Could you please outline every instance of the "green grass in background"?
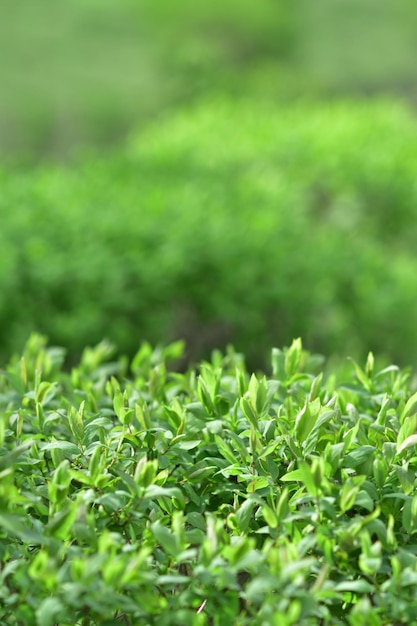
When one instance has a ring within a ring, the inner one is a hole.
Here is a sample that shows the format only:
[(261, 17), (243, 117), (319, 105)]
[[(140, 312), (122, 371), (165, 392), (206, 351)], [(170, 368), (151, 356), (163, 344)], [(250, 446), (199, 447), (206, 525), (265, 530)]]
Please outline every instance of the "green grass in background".
[(416, 10), (414, 0), (341, 0), (335, 3), (331, 0), (288, 2), (237, 0), (209, 4), (187, 0), (100, 1), (96, 0), (42, 0), (26, 3), (4, 0), (1, 8), (0, 31), (0, 157), (18, 160), (26, 156), (67, 158), (78, 150), (93, 145), (103, 147), (119, 142), (132, 127), (147, 124), (167, 111), (216, 93), (285, 102), (291, 101), (296, 97), (340, 97), (390, 93), (415, 102)]
[(198, 358), (210, 349), (231, 342), (246, 353), (252, 364), (261, 364), (269, 345), (287, 344), (293, 336), (303, 335), (308, 348), (333, 353), (360, 355), (371, 349), (401, 363), (415, 362), (417, 335), (415, 320), (417, 269), (414, 251), (415, 233), (417, 125), (411, 113), (391, 102), (368, 105), (350, 102), (321, 106), (301, 105), (283, 108), (251, 102), (213, 100), (193, 110), (187, 110), (132, 138), (126, 148), (104, 158), (88, 158), (75, 167), (39, 167), (33, 170), (2, 170), (0, 211), (7, 216), (0, 235), (1, 345), (5, 354), (20, 346), (33, 329), (44, 332), (75, 355), (87, 344), (109, 337), (126, 353), (132, 353), (143, 338), (155, 342), (184, 338), (188, 341), (190, 358)]

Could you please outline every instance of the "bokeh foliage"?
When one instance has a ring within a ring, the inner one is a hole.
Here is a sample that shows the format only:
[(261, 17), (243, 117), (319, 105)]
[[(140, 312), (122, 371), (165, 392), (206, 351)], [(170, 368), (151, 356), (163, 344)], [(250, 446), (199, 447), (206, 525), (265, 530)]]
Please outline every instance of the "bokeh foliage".
[(123, 0), (72, 0), (43, 0), (27, 3), (3, 0), (0, 24), (0, 155), (17, 158), (27, 153), (64, 158), (82, 146), (109, 145), (119, 141), (132, 126), (144, 125), (169, 110), (215, 93), (287, 102), (299, 97), (363, 96), (381, 94), (395, 94), (414, 102), (416, 97), (415, 72), (417, 10), (414, 0), (321, 0), (317, 1), (228, 0), (224, 2), (206, 3), (190, 0)]
[(126, 148), (100, 158), (87, 158), (75, 168), (43, 166), (25, 170), (2, 170), (1, 212), (7, 216), (0, 234), (1, 344), (7, 353), (21, 344), (32, 329), (45, 332), (75, 355), (86, 344), (108, 337), (130, 355), (144, 338), (156, 342), (185, 337), (189, 344), (189, 357), (198, 358), (212, 348), (232, 342), (255, 364), (261, 364), (269, 345), (285, 344), (294, 336), (303, 335), (308, 347), (327, 353), (362, 355), (370, 348), (402, 363), (414, 362), (417, 349), (415, 314), (417, 287), (417, 263), (415, 259), (417, 126), (411, 113), (393, 102), (285, 106), (213, 99), (132, 137)]
[[(156, 342), (183, 336), (189, 341), (189, 357), (197, 358), (211, 347), (234, 341), (254, 363), (261, 363), (270, 344), (285, 343), (301, 333), (311, 348), (332, 352), (359, 354), (371, 348), (400, 362), (414, 361), (416, 342), (412, 315), (415, 305), (415, 263), (413, 258), (415, 190), (413, 174), (415, 127), (410, 111), (393, 104), (392, 95), (413, 104), (417, 13), (414, 0), (330, 0), (289, 2), (234, 0), (214, 4), (191, 1), (43, 0), (27, 4), (4, 0), (0, 25), (0, 158), (7, 163), (1, 170), (0, 347), (3, 357), (20, 347), (34, 327), (67, 346), (73, 357), (84, 345), (108, 336), (130, 354), (144, 337)], [(74, 161), (70, 168), (53, 165), (54, 160)]]

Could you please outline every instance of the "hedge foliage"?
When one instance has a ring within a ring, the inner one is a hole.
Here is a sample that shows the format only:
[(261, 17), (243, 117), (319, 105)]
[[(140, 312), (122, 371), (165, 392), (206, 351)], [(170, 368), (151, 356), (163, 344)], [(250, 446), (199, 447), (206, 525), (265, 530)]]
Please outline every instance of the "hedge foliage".
[(49, 335), (52, 341), (65, 346), (76, 359), (83, 347), (107, 337), (127, 353), (143, 339), (154, 343), (186, 338), (189, 358), (196, 359), (231, 342), (256, 366), (265, 362), (269, 345), (285, 344), (294, 336), (303, 335), (307, 346), (317, 352), (362, 355), (369, 349), (403, 364), (414, 362), (417, 351), (417, 330), (414, 314), (417, 296), (417, 262), (415, 257), (417, 189), (415, 179), (417, 152), (417, 126), (410, 112), (392, 103), (311, 105), (280, 108), (252, 103), (211, 101), (132, 138), (124, 150), (103, 158), (91, 156), (73, 167), (41, 166), (28, 170), (3, 169), (0, 173), (2, 228), (0, 232), (0, 346), (5, 356), (23, 344), (32, 329)]
[(323, 378), (320, 359), (302, 351), (301, 341), (296, 339), (288, 350), (273, 349), (270, 375), (248, 375), (242, 356), (231, 350), (179, 375), (166, 365), (181, 354), (180, 343), (154, 350), (145, 343), (130, 363), (125, 359), (112, 362), (109, 343), (84, 350), (80, 363), (68, 373), (62, 369), (63, 350), (46, 347), (44, 338), (33, 335), (20, 359), (14, 359), (0, 375), (0, 620), (6, 626), (190, 625), (287, 626), (331, 625), (376, 626), (417, 622), (417, 498), (416, 493), (417, 393), (412, 394), (409, 373), (392, 366), (379, 371), (370, 353), (363, 369), (354, 362), (348, 379)]

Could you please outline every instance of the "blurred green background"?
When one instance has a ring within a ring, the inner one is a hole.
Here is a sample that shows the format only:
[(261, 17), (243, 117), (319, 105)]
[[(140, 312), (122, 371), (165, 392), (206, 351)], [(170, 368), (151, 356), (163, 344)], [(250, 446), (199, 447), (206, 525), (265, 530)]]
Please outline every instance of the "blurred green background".
[(414, 0), (295, 0), (225, 0), (221, 2), (205, 3), (194, 0), (73, 0), (36, 0), (29, 2), (2, 0), (0, 25), (0, 145), (3, 155), (20, 155), (30, 151), (38, 157), (48, 155), (64, 157), (81, 147), (106, 146), (122, 141), (131, 128), (147, 125), (174, 108), (185, 106), (214, 92), (233, 97), (248, 96), (258, 99), (269, 99), (277, 104), (297, 98), (361, 97), (394, 94), (415, 102), (417, 95), (416, 70), (417, 12)]
[(417, 9), (414, 0), (297, 0), (225, 0), (221, 3), (158, 0), (38, 0), (29, 3), (3, 0), (0, 23), (0, 217), (0, 348), (2, 361), (21, 347), (31, 330), (42, 331), (75, 358), (84, 345), (107, 337), (131, 355), (143, 339), (159, 343), (184, 336), (190, 360), (200, 358), (232, 341), (255, 366), (262, 365), (271, 346), (287, 344), (300, 333), (308, 349), (361, 357), (370, 349), (401, 364), (417, 363), (417, 263), (414, 252), (416, 239), (417, 163), (416, 83)]

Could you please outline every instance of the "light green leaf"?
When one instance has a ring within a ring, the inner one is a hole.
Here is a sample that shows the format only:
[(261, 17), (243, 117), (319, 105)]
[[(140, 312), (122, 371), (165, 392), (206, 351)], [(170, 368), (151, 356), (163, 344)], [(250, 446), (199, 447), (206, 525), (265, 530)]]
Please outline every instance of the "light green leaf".
[(16, 447), (10, 452), (0, 457), (0, 470), (13, 466), (17, 459), (27, 450), (34, 444), (34, 440), (27, 440), (22, 444)]
[(303, 474), (300, 469), (299, 469), (289, 472), (281, 477), (280, 476), (280, 480), (284, 482), (301, 481), (303, 480)]
[(151, 525), (151, 531), (156, 540), (166, 552), (172, 556), (176, 556), (182, 550), (177, 545), (176, 537), (168, 528), (164, 526), (159, 522), (156, 522)]
[(316, 398), (313, 402), (306, 401), (302, 410), (297, 415), (295, 423), (295, 432), (298, 442), (301, 443), (305, 441), (312, 430), (317, 420), (321, 406), (320, 399)]
[(244, 532), (248, 529), (250, 521), (252, 518), (255, 505), (254, 501), (250, 499), (246, 499), (236, 512), (236, 516), (238, 521), (239, 527), (242, 532)]
[(246, 397), (240, 398), (240, 406), (244, 414), (254, 428), (258, 428), (258, 415), (256, 410), (249, 401)]
[(404, 450), (410, 447), (417, 445), (417, 433), (412, 435), (411, 435), (406, 438), (397, 449), (397, 454), (401, 454)]
[(417, 411), (417, 392), (410, 397), (405, 406), (400, 416), (400, 422), (404, 422), (402, 421), (413, 412)]
[(285, 371), (287, 379), (291, 379), (296, 373), (298, 369), (300, 363), (302, 351), (302, 346), (301, 337), (293, 340), (292, 344), (285, 354)]
[(70, 407), (68, 414), (68, 418), (70, 427), (73, 434), (75, 438), (78, 443), (82, 443), (84, 436), (84, 426), (83, 417), (85, 401), (82, 401), (78, 411), (75, 407)]
[(276, 514), (268, 505), (264, 504), (262, 507), (262, 514), (266, 522), (270, 528), (276, 528), (278, 525), (278, 519)]
[(64, 540), (68, 538), (70, 530), (75, 520), (77, 513), (77, 505), (73, 501), (69, 507), (56, 513), (48, 523), (46, 527), (50, 534), (59, 539)]
[(220, 453), (229, 463), (234, 464), (237, 462), (237, 458), (234, 453), (231, 449), (223, 440), (219, 435), (215, 435), (215, 442)]
[(63, 609), (63, 605), (60, 599), (52, 596), (44, 599), (40, 604), (36, 610), (36, 614), (37, 626), (53, 626), (58, 622), (59, 616)]
[(355, 580), (348, 581), (350, 580), (342, 581), (334, 586), (335, 591), (344, 591), (348, 592), (365, 594), (367, 593), (371, 593), (374, 591), (374, 587), (370, 583), (363, 579)]
[(400, 446), (402, 442), (406, 439), (411, 435), (417, 433), (417, 415), (411, 415), (413, 416), (406, 417), (403, 422), (398, 432), (397, 439), (397, 446)]
[(62, 441), (57, 441), (41, 445), (40, 448), (42, 450), (47, 450), (58, 449), (67, 454), (72, 455), (80, 455), (80, 450), (78, 446), (71, 442), (60, 440)]

